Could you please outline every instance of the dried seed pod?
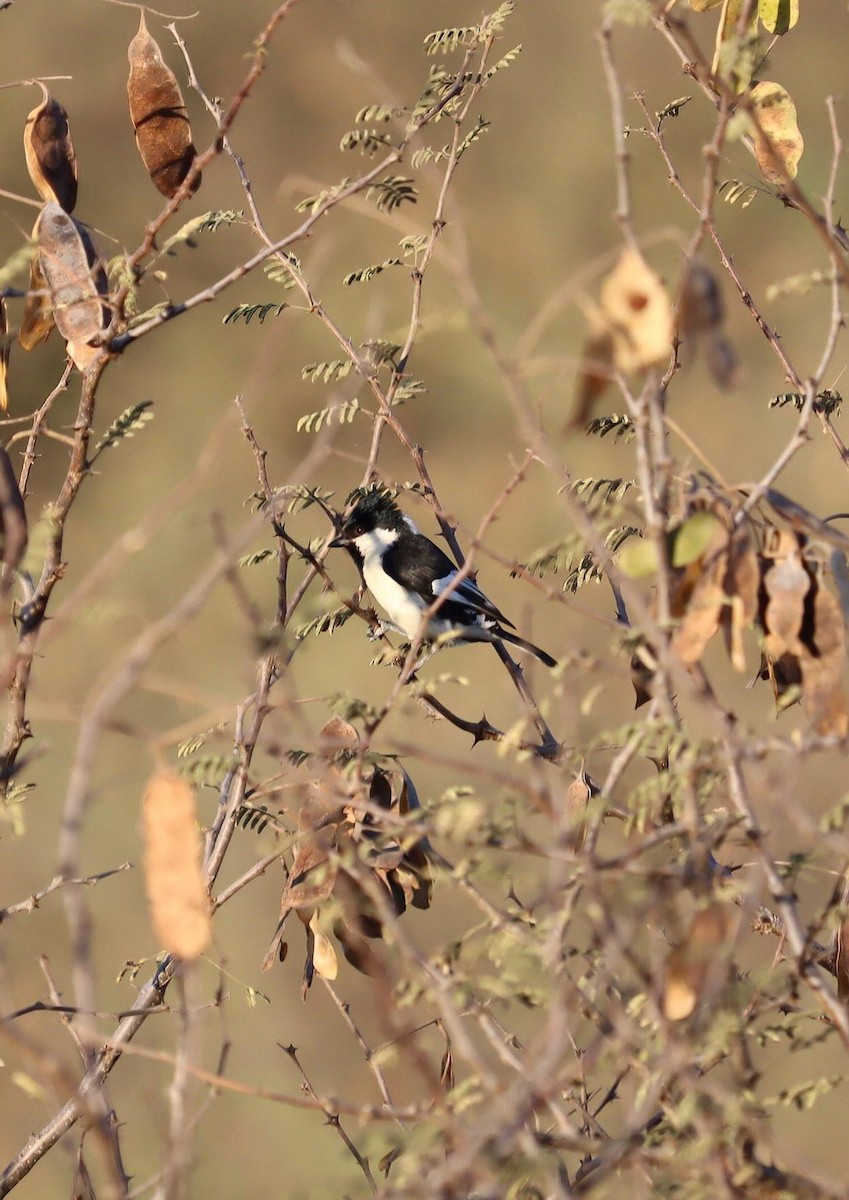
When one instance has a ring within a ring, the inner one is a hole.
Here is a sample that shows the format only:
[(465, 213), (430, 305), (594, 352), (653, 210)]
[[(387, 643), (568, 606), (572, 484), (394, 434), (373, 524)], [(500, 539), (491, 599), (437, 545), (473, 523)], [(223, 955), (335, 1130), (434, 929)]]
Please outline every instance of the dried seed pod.
[(0, 407), (5, 412), (8, 408), (7, 373), (10, 347), (7, 337), (8, 328), (5, 299), (0, 294)]
[[(31, 258), (29, 284), (22, 318), (18, 333), (18, 342), (24, 351), (30, 351), (47, 339), (54, 326), (48, 288), (40, 267), (37, 251)], [(37, 234), (38, 222), (33, 232), (33, 239)]]
[(152, 921), (157, 937), (168, 952), (184, 959), (195, 959), (206, 949), (211, 937), (209, 904), (201, 867), (201, 847), (194, 792), (186, 779), (170, 772), (159, 772), (150, 779), (143, 798), (142, 813), (145, 880)]
[(53, 201), (44, 206), (36, 226), (39, 264), (45, 280), (56, 325), (67, 344), (68, 352), (78, 369), (83, 370), (98, 351), (91, 343), (108, 324), (108, 313), (102, 304), (107, 292), (106, 275), (86, 229)]
[[(131, 42), (128, 51), (130, 70), (127, 87), (130, 113), (141, 158), (154, 184), (163, 195), (171, 199), (177, 192), (191, 169), (196, 154), (187, 113), (176, 77), (164, 62), (159, 46), (148, 32), (143, 11), (138, 32)], [(198, 171), (190, 186), (190, 194), (194, 193), (200, 185), (202, 175)]]
[(27, 115), (24, 131), (24, 146), (27, 168), (39, 196), (45, 201), (55, 201), (68, 213), (72, 212), (76, 202), (78, 178), (76, 158), (66, 112), (62, 105), (50, 96), (43, 84), (39, 84), (43, 94), (42, 102)]

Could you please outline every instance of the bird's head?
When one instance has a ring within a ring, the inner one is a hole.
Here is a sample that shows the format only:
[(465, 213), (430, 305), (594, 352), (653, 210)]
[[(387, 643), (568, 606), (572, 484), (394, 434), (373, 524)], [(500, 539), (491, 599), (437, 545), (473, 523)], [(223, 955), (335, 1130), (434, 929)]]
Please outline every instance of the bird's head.
[(378, 489), (374, 489), (360, 494), (354, 506), (343, 520), (334, 539), (330, 542), (330, 546), (350, 548), (359, 536), (373, 532), (377, 528), (400, 531), (413, 528), (412, 523), (401, 512), (389, 493)]

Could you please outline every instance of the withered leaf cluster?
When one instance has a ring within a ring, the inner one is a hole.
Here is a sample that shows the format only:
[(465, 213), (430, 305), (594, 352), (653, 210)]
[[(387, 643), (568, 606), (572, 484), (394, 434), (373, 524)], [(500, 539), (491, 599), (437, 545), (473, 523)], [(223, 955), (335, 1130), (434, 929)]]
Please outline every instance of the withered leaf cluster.
[(374, 765), (362, 776), (355, 770), (358, 735), (353, 726), (335, 717), (321, 730), (319, 752), (306, 758), (299, 768), (303, 802), (298, 814), (299, 837), (296, 853), (283, 891), (278, 925), (262, 966), (264, 971), (287, 956), (288, 947), (283, 937), (288, 916), (294, 911), (306, 929), (307, 951), (304, 972), (304, 995), (316, 972), (327, 978), (335, 978), (337, 967), (335, 948), (323, 928), (331, 929), (348, 961), (363, 973), (377, 974), (381, 963), (368, 941), (382, 937), (386, 912), (399, 917), (410, 906), (426, 910), (430, 905), (432, 885), (427, 855), (428, 842), (415, 834), (404, 836), (401, 820), (419, 806), (412, 782), (403, 770)]
[[(196, 156), (187, 112), (179, 85), (174, 74), (165, 63), (159, 46), (147, 29), (143, 10), (138, 32), (129, 45), (128, 55), (130, 66), (127, 88), (130, 114), (140, 155), (151, 179), (160, 192), (168, 198), (174, 197), (191, 170)], [(187, 187), (190, 194), (194, 194), (201, 182), (201, 174), (198, 170)]]
[[(761, 638), (760, 677), (771, 681), (780, 708), (798, 700), (817, 734), (844, 737), (849, 733), (849, 701), (844, 683), (846, 659), (846, 634), (842, 606), (827, 587), (823, 545), (849, 549), (849, 542), (806, 510), (770, 490), (756, 517), (737, 520), (728, 505), (715, 499), (702, 508), (703, 546), (684, 563), (676, 564), (673, 548), (670, 591), (672, 614), (678, 622), (671, 639), (671, 650), (688, 667), (699, 662), (710, 639), (722, 628), (730, 660), (737, 671), (747, 670), (743, 633), (754, 626)], [(635, 682), (638, 705), (650, 696), (651, 666)], [(670, 533), (670, 545), (695, 519), (691, 516)], [(637, 657), (637, 664), (652, 660), (645, 654)], [(710, 524), (704, 525), (704, 515), (710, 514)]]

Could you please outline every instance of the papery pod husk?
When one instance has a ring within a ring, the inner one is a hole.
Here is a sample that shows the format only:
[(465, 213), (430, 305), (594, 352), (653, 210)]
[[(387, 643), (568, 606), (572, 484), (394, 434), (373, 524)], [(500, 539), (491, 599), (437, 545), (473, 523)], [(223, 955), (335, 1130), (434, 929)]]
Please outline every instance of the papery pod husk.
[(7, 378), (10, 348), (7, 337), (8, 329), (6, 304), (4, 298), (0, 295), (0, 408), (4, 412), (8, 410), (8, 401)]
[(108, 288), (105, 271), (86, 229), (53, 201), (44, 206), (36, 227), (39, 265), (47, 285), (54, 321), (67, 346), (69, 355), (81, 371), (98, 351), (92, 343), (108, 324), (108, 313), (104, 306)]
[(186, 778), (167, 771), (160, 771), (149, 780), (142, 803), (142, 826), (144, 846), (144, 874), (152, 923), (161, 945), (170, 953), (182, 959), (196, 959), (207, 947), (211, 939), (210, 907), (202, 870), (202, 849), (194, 791)]
[(26, 119), (23, 138), (26, 163), (30, 177), (41, 199), (58, 203), (68, 214), (72, 212), (77, 200), (78, 173), (75, 153), (66, 111), (62, 105), (50, 96), (42, 84), (43, 101), (30, 112)]
[[(130, 69), (127, 87), (130, 114), (140, 155), (145, 167), (158, 190), (170, 199), (176, 194), (189, 172), (196, 157), (189, 120), (181, 91), (174, 74), (165, 63), (158, 45), (148, 32), (143, 11), (138, 32), (129, 45), (128, 54)], [(190, 194), (194, 194), (201, 182), (201, 173), (197, 172), (189, 188)]]
[[(51, 304), (46, 281), (41, 270), (37, 249), (31, 258), (30, 267), (29, 284), (22, 317), (17, 336), (21, 348), (26, 351), (31, 351), (48, 338), (54, 326)], [(37, 236), (38, 220), (32, 234), (34, 241)]]

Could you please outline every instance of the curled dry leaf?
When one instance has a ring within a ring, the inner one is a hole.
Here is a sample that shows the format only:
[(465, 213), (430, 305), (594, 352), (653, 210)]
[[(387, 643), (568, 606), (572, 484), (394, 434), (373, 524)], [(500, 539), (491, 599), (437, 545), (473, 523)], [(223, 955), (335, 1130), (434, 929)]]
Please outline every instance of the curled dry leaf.
[(755, 119), (754, 141), (756, 158), (763, 177), (768, 182), (779, 186), (796, 177), (800, 158), (804, 149), (804, 140), (798, 127), (796, 108), (788, 92), (780, 84), (770, 81), (762, 81), (751, 89), (752, 114)]
[[(155, 186), (166, 197), (173, 198), (191, 170), (196, 154), (187, 113), (180, 88), (173, 73), (163, 60), (159, 46), (148, 32), (142, 10), (138, 32), (129, 45), (128, 54), (130, 69), (127, 88), (130, 114), (141, 158)], [(197, 172), (188, 188), (193, 195), (201, 183), (201, 173)]]
[(4, 412), (8, 410), (8, 401), (7, 378), (10, 349), (8, 338), (7, 310), (4, 298), (0, 294), (0, 408)]
[(599, 315), (593, 312), (588, 317), (589, 328), (582, 352), (580, 367), (576, 381), (573, 408), (567, 426), (567, 431), (583, 426), (591, 415), (595, 402), (608, 385), (613, 367), (613, 338), (609, 328)]
[(849, 730), (849, 705), (843, 683), (846, 647), (845, 628), (839, 603), (825, 587), (820, 576), (814, 580), (813, 628), (810, 644), (805, 643), (799, 658), (802, 677), (802, 706), (815, 731), (824, 736), (832, 735), (844, 738)]
[(768, 599), (762, 617), (765, 634), (764, 645), (768, 658), (778, 661), (786, 652), (797, 656), (803, 648), (799, 637), (805, 612), (805, 600), (811, 586), (811, 579), (802, 561), (799, 542), (795, 534), (788, 530), (775, 530), (772, 546), (765, 556), (773, 561), (763, 575), (763, 586)]
[[(54, 326), (48, 287), (40, 266), (38, 253), (36, 248), (30, 261), (29, 284), (22, 317), (18, 332), (18, 342), (24, 351), (30, 351), (47, 339)], [(38, 219), (32, 233), (33, 242), (38, 238)]]
[(58, 203), (66, 212), (71, 213), (76, 203), (78, 178), (76, 158), (66, 111), (61, 104), (50, 96), (42, 84), (43, 101), (27, 115), (24, 131), (24, 149), (28, 172), (41, 199)]
[(741, 672), (746, 670), (745, 652), (743, 645), (743, 631), (754, 624), (759, 612), (760, 570), (757, 555), (751, 535), (744, 526), (733, 532), (728, 549), (728, 564), (724, 584), (727, 606), (723, 611), (723, 627), (730, 660), (735, 669)]
[(636, 249), (628, 246), (622, 253), (615, 267), (602, 283), (600, 299), (602, 315), (612, 338), (614, 365), (624, 373), (643, 370), (664, 362), (672, 351), (673, 323), (670, 301), (662, 281)]
[(86, 229), (54, 202), (47, 202), (44, 207), (34, 230), (37, 239), (39, 267), (46, 283), (55, 324), (67, 344), (68, 353), (78, 368), (83, 371), (97, 352), (97, 347), (92, 344), (107, 326), (108, 314), (103, 305), (107, 292), (106, 275)]
[(211, 937), (210, 909), (201, 866), (201, 847), (194, 792), (187, 779), (170, 772), (159, 772), (151, 778), (144, 793), (142, 812), (145, 882), (153, 927), (160, 942), (169, 953), (184, 959), (195, 959), (207, 948)]
[(692, 1015), (699, 1003), (703, 1003), (717, 994), (727, 976), (728, 960), (723, 950), (733, 941), (739, 921), (738, 914), (726, 904), (714, 901), (696, 914), (685, 937), (671, 952), (667, 960), (665, 981), (662, 1001), (664, 1014), (669, 1021), (681, 1021)]
[(334, 980), (338, 973), (338, 959), (334, 948), (330, 940), (320, 929), (318, 925), (318, 914), (313, 914), (309, 924), (309, 929), (313, 936), (312, 958), (315, 971), (323, 978)]
[(699, 661), (708, 642), (718, 630), (726, 604), (725, 582), (728, 566), (728, 533), (718, 520), (711, 540), (702, 554), (685, 568), (680, 584), (673, 593), (673, 615), (678, 615), (683, 600), (683, 616), (673, 635), (671, 646), (673, 651), (684, 664), (691, 665)]
[(680, 288), (677, 307), (676, 333), (681, 342), (704, 343), (706, 363), (714, 381), (723, 391), (732, 388), (739, 380), (739, 364), (733, 345), (723, 331), (725, 311), (721, 289), (717, 277), (704, 262), (695, 258), (687, 267)]
[(27, 549), (28, 537), (26, 511), (12, 463), (6, 450), (0, 446), (0, 533), (2, 533), (2, 563), (7, 570), (3, 573), (2, 592), (8, 591), (12, 580), (11, 572), (19, 566)]
[(587, 811), (591, 798), (600, 791), (582, 768), (577, 778), (567, 787), (564, 809), (564, 814), (568, 838), (576, 853), (580, 853), (585, 843), (588, 830)]

